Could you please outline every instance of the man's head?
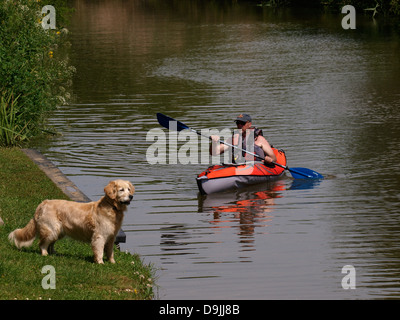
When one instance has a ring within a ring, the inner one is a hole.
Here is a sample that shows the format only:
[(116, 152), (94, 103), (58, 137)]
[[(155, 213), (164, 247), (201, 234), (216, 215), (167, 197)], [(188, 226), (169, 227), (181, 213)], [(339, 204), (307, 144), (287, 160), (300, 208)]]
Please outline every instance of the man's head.
[(240, 129), (244, 132), (251, 127), (252, 123), (251, 122), (252, 120), (250, 115), (246, 114), (242, 114), (238, 115), (235, 121), (238, 129)]

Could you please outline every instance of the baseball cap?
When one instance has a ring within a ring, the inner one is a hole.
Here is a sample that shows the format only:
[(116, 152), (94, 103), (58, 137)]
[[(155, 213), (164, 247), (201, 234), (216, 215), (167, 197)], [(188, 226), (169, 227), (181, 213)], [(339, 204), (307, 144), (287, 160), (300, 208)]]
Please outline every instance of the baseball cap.
[(233, 121), (237, 122), (235, 121), (240, 121), (247, 122), (247, 121), (251, 122), (252, 120), (250, 115), (246, 114), (241, 114), (239, 115), (238, 115), (236, 119)]

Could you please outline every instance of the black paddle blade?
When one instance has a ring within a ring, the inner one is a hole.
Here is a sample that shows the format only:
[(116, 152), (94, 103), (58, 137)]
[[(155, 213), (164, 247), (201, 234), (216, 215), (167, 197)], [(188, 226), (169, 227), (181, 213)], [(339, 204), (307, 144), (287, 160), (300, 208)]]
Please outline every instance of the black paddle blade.
[(181, 122), (174, 119), (163, 114), (159, 113), (157, 113), (157, 119), (160, 125), (170, 130), (183, 131), (181, 130), (189, 129), (190, 131), (190, 128)]

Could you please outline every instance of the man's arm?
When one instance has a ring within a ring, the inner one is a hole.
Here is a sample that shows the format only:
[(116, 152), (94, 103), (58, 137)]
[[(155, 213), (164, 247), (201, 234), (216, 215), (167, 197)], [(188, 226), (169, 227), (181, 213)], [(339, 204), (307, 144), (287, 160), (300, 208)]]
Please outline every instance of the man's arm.
[(212, 141), (209, 149), (210, 155), (218, 155), (223, 153), (230, 147), (224, 144), (220, 143), (219, 144), (220, 137), (216, 135), (212, 135), (210, 136)]
[(278, 161), (277, 160), (276, 156), (271, 147), (269, 143), (263, 136), (259, 136), (258, 138), (257, 136), (257, 142), (261, 142), (261, 147), (266, 155), (264, 160), (268, 163), (274, 162)]

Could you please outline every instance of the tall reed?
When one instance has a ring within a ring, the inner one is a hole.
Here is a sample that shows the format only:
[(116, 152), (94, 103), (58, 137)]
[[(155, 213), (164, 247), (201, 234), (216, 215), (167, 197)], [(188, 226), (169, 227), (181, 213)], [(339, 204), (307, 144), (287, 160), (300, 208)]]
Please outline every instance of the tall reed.
[(18, 102), (19, 96), (15, 97), (12, 91), (2, 91), (0, 99), (0, 146), (15, 146), (27, 139), (27, 123), (23, 123), (21, 115), (18, 111)]

